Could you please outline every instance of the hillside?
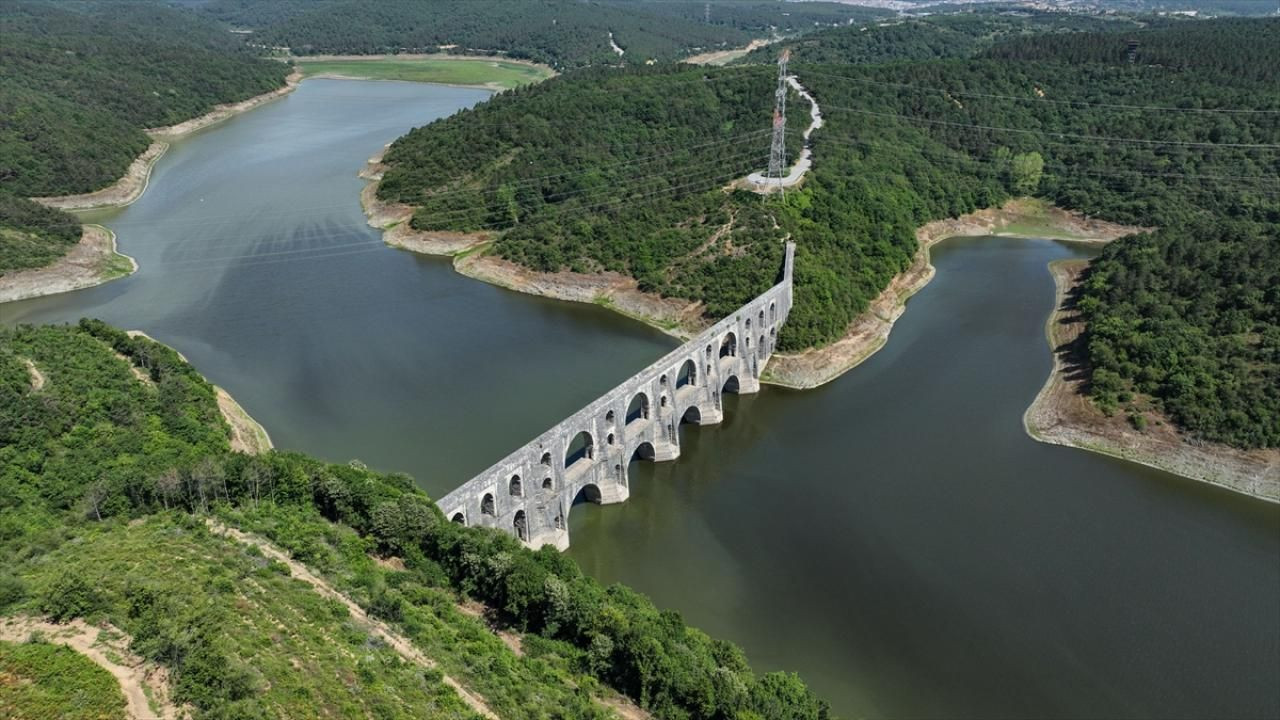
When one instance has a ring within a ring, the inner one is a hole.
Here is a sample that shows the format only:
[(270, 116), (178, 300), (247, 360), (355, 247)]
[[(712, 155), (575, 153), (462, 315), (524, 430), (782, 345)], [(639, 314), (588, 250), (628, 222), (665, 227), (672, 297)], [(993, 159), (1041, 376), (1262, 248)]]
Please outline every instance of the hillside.
[(63, 3), (17, 0), (0, 4), (0, 231), (9, 241), (0, 246), (0, 272), (48, 265), (79, 239), (78, 225), (72, 216), (41, 209), (23, 198), (90, 192), (113, 183), (152, 142), (143, 129), (180, 122), (205, 113), (218, 104), (246, 99), (280, 87), (289, 69), (283, 64), (263, 59), (218, 24), (159, 3)]
[[(560, 71), (589, 65), (670, 62), (702, 50), (746, 45), (750, 39), (775, 33), (800, 33), (818, 27), (883, 16), (891, 13), (830, 2), (787, 5), (769, 0), (714, 0), (709, 3), (680, 0), (608, 0), (604, 2), (578, 2), (574, 0), (540, 0), (536, 2), (512, 2), (508, 0), (435, 0), (429, 3), (366, 3), (355, 0), (214, 0), (200, 9), (208, 16), (250, 32), (252, 41), (265, 47), (287, 48), (295, 55), (331, 54), (430, 53), (502, 54), (546, 64)], [(620, 56), (611, 41), (624, 51)]]
[(128, 650), (168, 670), (173, 701), (193, 707), (197, 717), (473, 717), (486, 709), (504, 718), (606, 718), (621, 692), (660, 718), (826, 718), (826, 709), (794, 675), (775, 673), (756, 678), (737, 647), (707, 637), (624, 586), (602, 587), (555, 551), (530, 552), (507, 534), (450, 524), (405, 475), (373, 473), (358, 462), (337, 466), (292, 453), (232, 454), (211, 386), (169, 348), (91, 320), (77, 326), (0, 329), (0, 615), (108, 622), (131, 639)]
[[(1195, 59), (1177, 64), (1116, 62), (1111, 48), (1126, 45), (1124, 34), (1052, 35), (1053, 41), (1002, 44), (974, 59), (881, 65), (792, 64), (794, 72), (819, 100), (827, 123), (814, 137), (815, 167), (802, 189), (781, 203), (719, 189), (753, 163), (762, 168), (771, 68), (575, 73), (415, 131), (391, 146), (380, 197), (418, 205), (413, 227), (430, 230), (499, 231), (492, 251), (535, 270), (619, 271), (638, 279), (644, 289), (699, 302), (710, 318), (768, 286), (782, 234), (797, 240), (797, 303), (780, 339), (780, 349), (794, 351), (835, 341), (916, 253), (915, 229), (924, 223), (999, 204), (1012, 195), (1035, 195), (1083, 213), (1139, 226), (1172, 227), (1219, 216), (1274, 227), (1280, 215), (1273, 184), (1280, 173), (1280, 120), (1274, 19), (1183, 24), (1139, 32), (1143, 58), (1163, 59), (1176, 52)], [(1090, 62), (1058, 58), (1081, 44), (1109, 49)], [(637, 132), (651, 125), (662, 133)]]
[(1040, 37), (1049, 33), (1102, 32), (1130, 32), (1153, 21), (1149, 18), (1140, 22), (1124, 16), (1111, 17), (1020, 9), (1013, 13), (1001, 6), (969, 12), (886, 19), (818, 31), (777, 45), (755, 50), (740, 59), (741, 63), (767, 63), (775, 59), (780, 48), (790, 48), (795, 62), (814, 63), (868, 64), (972, 57), (1008, 38), (1020, 36)]

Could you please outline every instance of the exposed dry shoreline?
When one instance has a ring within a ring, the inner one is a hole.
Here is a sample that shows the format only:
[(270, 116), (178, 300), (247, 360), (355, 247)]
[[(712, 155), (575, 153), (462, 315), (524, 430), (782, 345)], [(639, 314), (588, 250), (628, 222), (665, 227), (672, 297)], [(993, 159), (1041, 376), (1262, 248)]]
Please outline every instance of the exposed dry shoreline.
[(1094, 451), (1218, 486), (1271, 502), (1280, 502), (1280, 449), (1246, 451), (1211, 443), (1192, 443), (1164, 418), (1149, 423), (1142, 432), (1133, 427), (1121, 412), (1106, 417), (1084, 394), (1085, 373), (1081, 372), (1083, 351), (1078, 341), (1085, 325), (1074, 309), (1074, 295), (1088, 263), (1077, 260), (1051, 262), (1050, 268), (1056, 284), (1055, 308), (1046, 325), (1046, 336), (1054, 355), (1053, 370), (1024, 416), (1024, 424), (1029, 435), (1043, 442)]
[[(907, 300), (929, 283), (936, 271), (930, 260), (930, 249), (943, 240), (953, 237), (1034, 235), (1090, 243), (1103, 243), (1143, 229), (1093, 219), (1027, 199), (1015, 199), (1000, 207), (981, 210), (960, 217), (931, 222), (918, 229), (916, 235), (919, 248), (908, 269), (893, 279), (863, 314), (853, 321), (842, 338), (827, 346), (793, 354), (775, 353), (765, 371), (762, 381), (796, 389), (810, 389), (831, 381), (855, 367), (883, 347), (895, 322), (905, 310)], [(1007, 232), (1008, 227), (1030, 222), (1037, 226), (1035, 232)]]
[(382, 230), (384, 242), (391, 246), (427, 255), (452, 257), (455, 270), (463, 275), (515, 291), (560, 300), (601, 305), (685, 340), (709, 324), (702, 316), (701, 304), (685, 300), (666, 298), (640, 291), (635, 279), (616, 273), (583, 274), (570, 272), (543, 273), (528, 269), (487, 252), (494, 235), (485, 232), (467, 233), (415, 230), (408, 225), (414, 210), (412, 206), (381, 201), (376, 197), (377, 183), (385, 170), (380, 153), (368, 161), (359, 176), (371, 182), (362, 190), (361, 201), (369, 225)]
[[(243, 409), (226, 390), (216, 385), (212, 385), (216, 393), (219, 410), (231, 429), (230, 444), (231, 450), (248, 454), (263, 454), (274, 447), (267, 430)], [(141, 330), (130, 330), (126, 333), (132, 337), (142, 337), (158, 344), (164, 345)], [(175, 350), (180, 358), (185, 362), (189, 362), (185, 356)]]
[(286, 79), (286, 84), (280, 88), (239, 102), (219, 105), (204, 115), (174, 125), (149, 129), (145, 131), (153, 140), (152, 144), (133, 162), (122, 177), (110, 186), (90, 193), (31, 199), (49, 207), (66, 210), (84, 210), (97, 208), (126, 206), (138, 200), (146, 190), (152, 168), (168, 148), (168, 142), (185, 136), (206, 128), (290, 93), (297, 87), (303, 77), (300, 70), (295, 70)]
[[(94, 286), (136, 271), (137, 263), (130, 257), (115, 252), (115, 235), (97, 225), (85, 225), (81, 242), (60, 259), (47, 267), (7, 274), (0, 278), (0, 303), (60, 293)], [(121, 178), (107, 187), (90, 193), (31, 199), (48, 207), (70, 211), (127, 206), (140, 198), (147, 188), (153, 167), (169, 147), (168, 142), (203, 129), (290, 93), (297, 87), (303, 77), (301, 71), (296, 70), (288, 75), (284, 87), (239, 102), (220, 105), (204, 115), (175, 125), (145, 130), (154, 141), (129, 167)], [(122, 261), (127, 261), (132, 268), (124, 272)]]
[(0, 276), (0, 303), (62, 293), (94, 286), (131, 274), (137, 270), (138, 265), (133, 258), (117, 252), (115, 234), (103, 226), (91, 224), (83, 226), (82, 239), (69, 252), (49, 266), (13, 272)]

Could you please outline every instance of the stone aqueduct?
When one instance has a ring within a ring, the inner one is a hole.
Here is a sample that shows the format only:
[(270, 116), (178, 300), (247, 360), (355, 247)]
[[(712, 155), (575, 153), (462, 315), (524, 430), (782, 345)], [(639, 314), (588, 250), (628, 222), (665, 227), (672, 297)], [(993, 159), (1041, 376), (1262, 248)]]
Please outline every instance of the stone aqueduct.
[(569, 546), (568, 515), (579, 494), (596, 503), (618, 503), (629, 498), (628, 463), (634, 458), (655, 461), (673, 460), (680, 455), (679, 428), (680, 423), (715, 424), (723, 420), (722, 393), (757, 393), (760, 374), (774, 350), (778, 330), (791, 310), (794, 243), (787, 243), (781, 281), (758, 297), (437, 501), (447, 518), (462, 524), (497, 528), (515, 535), (531, 548), (549, 544), (563, 550)]

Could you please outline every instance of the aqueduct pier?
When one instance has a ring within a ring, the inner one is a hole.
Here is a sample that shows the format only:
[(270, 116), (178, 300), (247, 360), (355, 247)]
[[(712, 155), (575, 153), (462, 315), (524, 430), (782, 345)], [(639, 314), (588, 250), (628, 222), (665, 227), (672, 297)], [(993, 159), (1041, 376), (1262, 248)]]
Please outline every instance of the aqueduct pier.
[(778, 330), (791, 310), (794, 243), (787, 243), (781, 282), (437, 501), (446, 517), (461, 524), (496, 528), (514, 535), (531, 548), (549, 544), (563, 550), (569, 547), (568, 515), (578, 495), (597, 503), (621, 503), (629, 497), (628, 464), (635, 458), (652, 461), (674, 460), (680, 455), (679, 426), (683, 421), (702, 425), (722, 422), (722, 393), (757, 393), (760, 375), (775, 347)]

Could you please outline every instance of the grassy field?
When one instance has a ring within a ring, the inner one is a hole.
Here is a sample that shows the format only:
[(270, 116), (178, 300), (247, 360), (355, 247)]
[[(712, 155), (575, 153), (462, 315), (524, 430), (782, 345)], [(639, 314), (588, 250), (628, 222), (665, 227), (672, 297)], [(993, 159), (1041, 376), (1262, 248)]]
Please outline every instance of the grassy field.
[(296, 62), (306, 76), (335, 75), (365, 79), (409, 81), (461, 85), (485, 86), (497, 89), (508, 89), (546, 79), (553, 74), (547, 69), (527, 64), (488, 59), (392, 58), (380, 58), (349, 60), (309, 60), (300, 57)]
[(61, 718), (65, 720), (116, 720), (125, 718), (125, 700), (115, 679), (106, 671), (84, 656), (67, 647), (39, 642), (17, 644), (0, 641), (0, 717), (16, 720), (42, 720), (46, 718)]

